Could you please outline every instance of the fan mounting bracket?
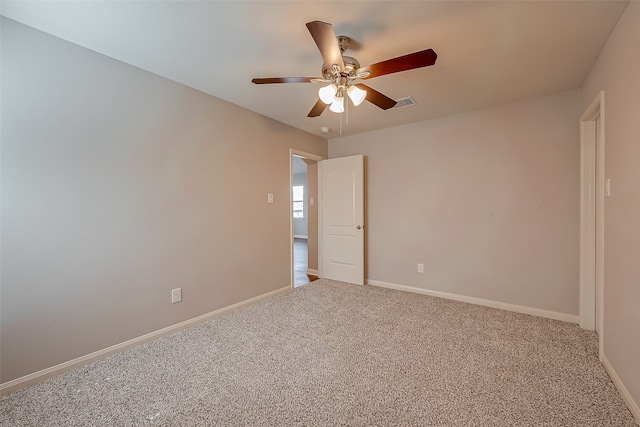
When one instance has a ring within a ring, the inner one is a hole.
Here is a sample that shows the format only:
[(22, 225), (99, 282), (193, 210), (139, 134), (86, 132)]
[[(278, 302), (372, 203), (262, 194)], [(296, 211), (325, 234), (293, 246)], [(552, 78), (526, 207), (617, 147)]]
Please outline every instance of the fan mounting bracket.
[(336, 37), (337, 42), (341, 53), (344, 54), (347, 50), (349, 47), (351, 40), (349, 37), (340, 35)]

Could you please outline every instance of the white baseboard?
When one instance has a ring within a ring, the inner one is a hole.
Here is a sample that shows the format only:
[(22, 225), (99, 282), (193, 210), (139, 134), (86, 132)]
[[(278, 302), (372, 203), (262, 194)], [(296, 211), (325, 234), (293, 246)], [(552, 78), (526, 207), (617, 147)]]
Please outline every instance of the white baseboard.
[(601, 354), (600, 359), (604, 366), (612, 381), (616, 387), (626, 404), (638, 424), (640, 424), (640, 408), (634, 400), (629, 392), (626, 388), (613, 367), (604, 354)]
[(447, 299), (500, 309), (542, 317), (557, 320), (573, 323), (579, 323), (579, 316), (570, 314), (551, 311), (532, 307), (524, 306), (473, 297), (445, 292), (429, 290), (403, 285), (374, 280), (367, 279), (366, 283), (370, 285), (386, 288), (416, 293)]
[(319, 273), (318, 270), (314, 269), (307, 269), (306, 274), (314, 276), (319, 277)]
[(286, 291), (290, 290), (291, 286), (287, 286), (240, 302), (196, 317), (161, 329), (126, 341), (89, 354), (74, 359), (16, 379), (0, 384), (0, 396), (35, 384), (44, 380), (103, 358), (115, 353), (123, 351), (127, 349), (194, 325), (223, 315)]

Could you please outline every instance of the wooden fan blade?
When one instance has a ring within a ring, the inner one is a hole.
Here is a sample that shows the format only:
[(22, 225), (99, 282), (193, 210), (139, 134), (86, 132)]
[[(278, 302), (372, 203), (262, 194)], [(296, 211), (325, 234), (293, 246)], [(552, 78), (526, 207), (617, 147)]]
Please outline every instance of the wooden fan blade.
[(355, 85), (359, 88), (366, 91), (366, 95), (365, 99), (370, 102), (374, 104), (380, 108), (384, 110), (390, 109), (396, 105), (397, 101), (394, 100), (366, 85), (360, 83)]
[(314, 21), (306, 24), (307, 27), (318, 47), (326, 65), (330, 68), (336, 63), (341, 71), (344, 71), (344, 64), (342, 56), (332, 25), (330, 24), (319, 21)]
[(317, 80), (319, 78), (303, 77), (281, 77), (277, 78), (255, 78), (251, 80), (255, 84), (262, 84), (283, 83), (309, 83), (313, 80)]
[(309, 113), (307, 117), (317, 117), (321, 115), (328, 105), (323, 102), (322, 100), (318, 99), (318, 100)]
[(371, 74), (367, 77), (363, 77), (363, 79), (376, 77), (388, 74), (405, 71), (418, 68), (434, 65), (438, 55), (431, 49), (424, 50), (384, 61), (361, 68), (357, 70), (356, 74), (359, 74), (363, 72), (368, 72)]

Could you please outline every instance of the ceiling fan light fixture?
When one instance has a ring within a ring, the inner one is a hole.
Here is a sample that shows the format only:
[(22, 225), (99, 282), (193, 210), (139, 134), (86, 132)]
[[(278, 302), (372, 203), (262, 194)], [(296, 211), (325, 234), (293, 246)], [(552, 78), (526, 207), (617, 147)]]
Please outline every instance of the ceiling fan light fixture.
[(340, 96), (341, 97), (335, 96), (332, 103), (331, 102), (330, 111), (331, 111), (335, 113), (340, 113), (344, 112), (344, 97)]
[(354, 106), (358, 106), (364, 101), (367, 94), (366, 91), (359, 88), (355, 86), (350, 86), (347, 92), (347, 93), (352, 102), (353, 102)]
[(319, 89), (318, 94), (319, 94), (319, 98), (326, 104), (332, 104), (332, 103), (337, 92), (337, 86), (333, 83), (325, 87)]
[(320, 52), (324, 62), (322, 68), (322, 77), (285, 77), (255, 78), (251, 80), (253, 84), (295, 83), (324, 83), (329, 84), (318, 90), (319, 98), (306, 117), (319, 117), (328, 106), (330, 111), (338, 113), (347, 112), (347, 124), (349, 100), (345, 101), (348, 96), (354, 106), (358, 106), (365, 100), (384, 110), (393, 108), (400, 103), (362, 83), (352, 86), (354, 79), (367, 79), (416, 69), (434, 65), (437, 59), (437, 54), (431, 49), (427, 49), (389, 59), (363, 67), (355, 58), (344, 55), (352, 40), (344, 35), (336, 37), (332, 24), (320, 21), (313, 21), (306, 24), (308, 30)]

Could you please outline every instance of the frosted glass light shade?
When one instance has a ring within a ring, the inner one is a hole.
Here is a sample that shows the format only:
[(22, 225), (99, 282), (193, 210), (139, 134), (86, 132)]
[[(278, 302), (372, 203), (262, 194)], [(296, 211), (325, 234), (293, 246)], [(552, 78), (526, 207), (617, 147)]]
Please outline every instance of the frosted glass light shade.
[(367, 92), (355, 86), (351, 86), (348, 90), (348, 95), (352, 102), (353, 102), (354, 106), (360, 105), (365, 99)]
[(330, 111), (337, 113), (341, 113), (344, 112), (344, 97), (334, 97), (333, 101), (330, 107)]
[(319, 94), (319, 98), (326, 104), (331, 104), (334, 100), (334, 98), (337, 92), (337, 86), (333, 83), (325, 87), (319, 89), (318, 94)]

